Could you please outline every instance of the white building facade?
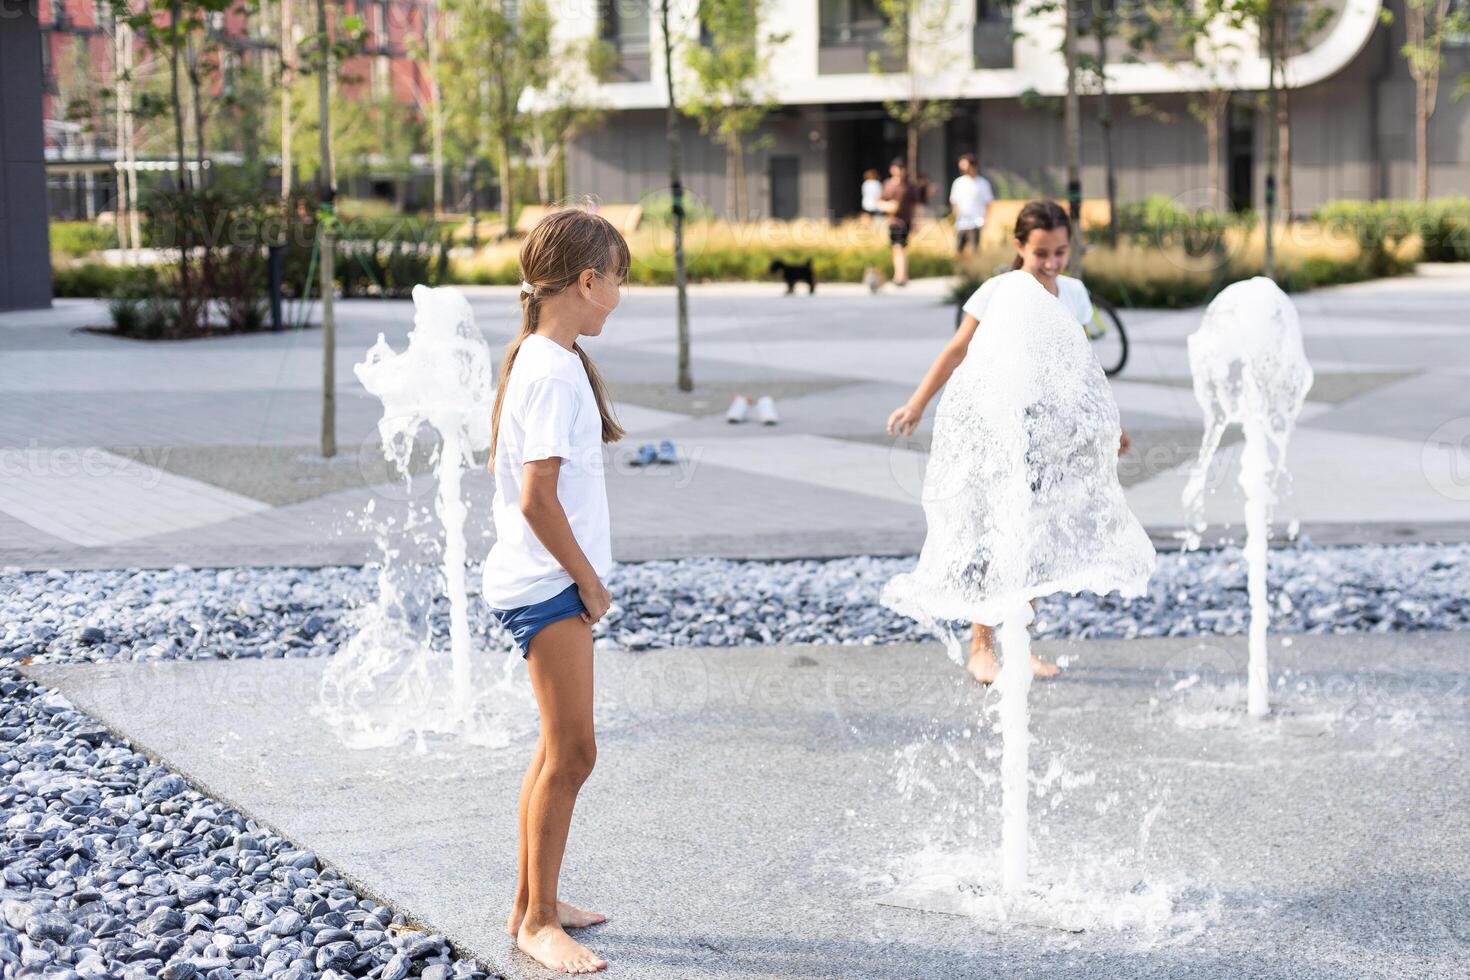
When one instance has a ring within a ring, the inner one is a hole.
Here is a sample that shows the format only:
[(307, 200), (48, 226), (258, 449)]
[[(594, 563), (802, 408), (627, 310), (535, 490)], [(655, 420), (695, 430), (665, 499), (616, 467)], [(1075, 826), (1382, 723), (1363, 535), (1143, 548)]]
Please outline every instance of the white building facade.
[[(1065, 183), (1060, 97), (1065, 92), (1062, 15), (980, 0), (930, 0), (904, 51), (888, 44), (876, 0), (793, 0), (768, 3), (762, 34), (785, 36), (772, 50), (767, 87), (777, 106), (758, 131), (746, 163), (750, 217), (842, 218), (857, 212), (863, 170), (882, 169), (905, 149), (905, 128), (888, 117), (883, 102), (918, 94), (951, 104), (951, 119), (922, 136), (918, 171), (943, 186), (961, 153), (974, 153), (1002, 197), (1061, 196)], [(1114, 39), (1106, 65), (1115, 170), (1123, 201), (1161, 192), (1197, 204), (1215, 201), (1239, 208), (1262, 205), (1266, 124), (1260, 101), (1269, 68), (1252, 33), (1219, 25), (1191, 52), (1164, 33), (1140, 48)], [(1403, 58), (1402, 0), (1315, 0), (1284, 68), (1290, 109), (1290, 176), (1282, 200), (1300, 213), (1335, 198), (1410, 197), (1414, 190), (1414, 87)], [(618, 69), (595, 86), (595, 100), (612, 111), (606, 124), (577, 138), (568, 155), (568, 191), (618, 203), (632, 203), (667, 186), (663, 41), (656, 4), (640, 0), (566, 0), (556, 8), (563, 37), (600, 36), (617, 51)], [(1431, 193), (1464, 195), (1470, 187), (1470, 101), (1453, 99), (1457, 76), (1470, 69), (1470, 37), (1447, 42), (1441, 94), (1430, 132)], [(725, 200), (726, 154), (687, 119), (682, 124), (686, 187), (718, 214)], [(1105, 190), (1098, 96), (1083, 95), (1083, 196), (1100, 197)], [(671, 15), (677, 87), (692, 84), (683, 74), (679, 50), (702, 42), (693, 0), (675, 0)], [(1204, 93), (1222, 88), (1234, 94), (1220, 112), (1215, 168), (1203, 119)], [(1079, 50), (1095, 57), (1097, 44), (1084, 34)], [(1383, 24), (1383, 3), (1400, 15)]]

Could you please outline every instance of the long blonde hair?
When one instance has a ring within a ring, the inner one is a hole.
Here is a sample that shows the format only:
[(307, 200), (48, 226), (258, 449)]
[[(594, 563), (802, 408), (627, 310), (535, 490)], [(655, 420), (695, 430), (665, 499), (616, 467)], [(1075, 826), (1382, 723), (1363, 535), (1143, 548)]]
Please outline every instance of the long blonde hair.
[[(534, 289), (520, 294), (523, 321), (519, 333), (508, 345), (502, 361), (492, 415), (490, 461), (494, 462), (504, 395), (514, 362), (523, 340), (537, 330), (542, 301), (575, 283), (584, 270), (591, 268), (623, 282), (630, 268), (630, 254), (625, 238), (607, 219), (580, 208), (566, 208), (549, 213), (532, 230), (520, 249), (519, 260), (522, 279)], [(617, 442), (625, 433), (614, 416), (604, 382), (594, 363), (576, 342), (572, 348), (582, 362), (593, 391), (601, 418), (603, 443)]]

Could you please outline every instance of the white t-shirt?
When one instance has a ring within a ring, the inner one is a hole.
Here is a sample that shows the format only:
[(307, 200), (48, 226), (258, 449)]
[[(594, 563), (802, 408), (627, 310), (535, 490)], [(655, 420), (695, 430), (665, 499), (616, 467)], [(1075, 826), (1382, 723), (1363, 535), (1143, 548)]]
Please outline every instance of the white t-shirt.
[(872, 178), (863, 181), (861, 188), (861, 207), (866, 212), (877, 212), (882, 190), (882, 182)]
[(609, 516), (605, 482), (601, 417), (587, 373), (578, 355), (545, 336), (531, 334), (522, 341), (507, 381), (501, 413), (494, 471), (495, 492), (493, 510), (496, 538), (483, 569), (482, 594), (491, 608), (511, 609), (550, 599), (573, 583), (570, 575), (542, 545), (520, 511), (524, 463), (561, 456), (557, 494), (578, 543), (599, 576), (605, 580), (612, 568)]
[(987, 206), (995, 196), (988, 180), (982, 176), (974, 176), (962, 174), (953, 181), (949, 197), (950, 204), (954, 210), (956, 231), (983, 228)]
[[(1057, 278), (1058, 297), (1080, 324), (1089, 324), (1093, 315), (1093, 308), (1088, 291), (1081, 280), (1060, 274)], [(977, 321), (983, 321), (983, 314), (987, 307), (996, 285), (1000, 280), (1001, 276), (994, 276), (985, 281), (964, 304), (962, 311), (975, 317)]]

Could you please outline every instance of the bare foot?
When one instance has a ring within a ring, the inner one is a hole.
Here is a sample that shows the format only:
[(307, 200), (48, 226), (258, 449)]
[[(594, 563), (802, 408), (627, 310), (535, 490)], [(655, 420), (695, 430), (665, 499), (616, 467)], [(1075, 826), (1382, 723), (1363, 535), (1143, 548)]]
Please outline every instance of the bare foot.
[(998, 678), (1000, 669), (999, 665), (992, 655), (987, 650), (983, 654), (972, 652), (966, 668), (970, 675), (981, 684), (991, 684)]
[[(565, 902), (558, 901), (557, 906), (558, 916), (561, 926), (565, 929), (585, 928), (606, 922), (606, 916), (601, 913), (585, 910)], [(524, 908), (518, 907), (512, 912), (507, 925), (507, 931), (513, 937), (517, 935), (524, 917)]]
[(1034, 676), (1040, 678), (1047, 678), (1054, 677), (1060, 674), (1061, 668), (1056, 664), (1044, 661), (1033, 655), (1031, 661)]
[[(993, 684), (999, 676), (1001, 668), (994, 656), (990, 640), (991, 633), (988, 628), (977, 625), (973, 631), (970, 653), (966, 668), (969, 674), (981, 684)], [(1031, 661), (1034, 676), (1040, 678), (1050, 678), (1059, 675), (1062, 670), (1055, 664), (1044, 661), (1033, 655)]]
[(572, 974), (592, 973), (606, 968), (607, 963), (582, 944), (573, 939), (558, 925), (552, 925), (533, 932), (523, 925), (517, 935), (517, 948), (550, 970)]

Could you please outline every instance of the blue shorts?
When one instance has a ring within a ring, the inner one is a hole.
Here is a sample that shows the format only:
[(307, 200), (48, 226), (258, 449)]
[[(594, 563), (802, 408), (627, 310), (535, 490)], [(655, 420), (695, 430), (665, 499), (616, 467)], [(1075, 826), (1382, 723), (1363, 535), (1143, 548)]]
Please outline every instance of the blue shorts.
[(580, 598), (578, 586), (574, 583), (553, 597), (536, 603), (511, 609), (490, 609), (499, 621), (501, 626), (509, 630), (522, 651), (524, 657), (528, 657), (530, 641), (544, 627), (558, 621), (582, 614), (586, 609)]

